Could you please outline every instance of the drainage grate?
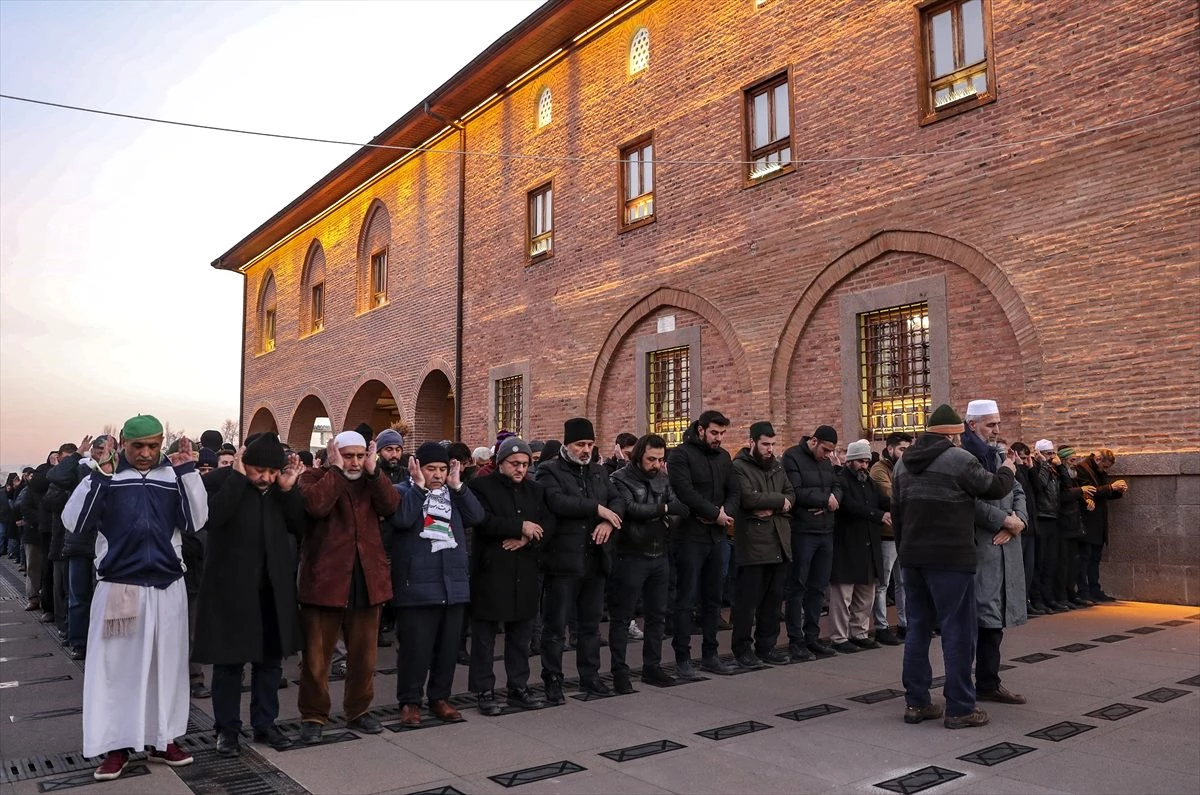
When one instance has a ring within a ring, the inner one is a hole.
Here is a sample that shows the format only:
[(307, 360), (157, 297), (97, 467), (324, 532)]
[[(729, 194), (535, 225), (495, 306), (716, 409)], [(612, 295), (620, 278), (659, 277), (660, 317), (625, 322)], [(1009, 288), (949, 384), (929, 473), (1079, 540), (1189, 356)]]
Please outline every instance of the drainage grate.
[(8, 783), (94, 768), (100, 763), (100, 759), (86, 757), (81, 753), (75, 752), (7, 760), (3, 762), (3, 767), (0, 771), (0, 782)]
[(251, 749), (244, 747), (238, 757), (226, 758), (218, 756), (214, 747), (192, 752), (196, 763), (173, 770), (194, 793), (209, 793), (225, 795), (307, 795), (308, 790), (269, 764)]

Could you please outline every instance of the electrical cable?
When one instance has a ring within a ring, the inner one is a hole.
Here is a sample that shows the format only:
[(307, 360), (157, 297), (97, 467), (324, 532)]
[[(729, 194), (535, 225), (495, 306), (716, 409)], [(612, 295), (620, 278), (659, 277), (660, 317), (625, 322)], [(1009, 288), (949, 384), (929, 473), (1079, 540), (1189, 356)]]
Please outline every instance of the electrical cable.
[[(519, 160), (539, 160), (553, 162), (619, 164), (622, 158), (599, 158), (571, 155), (550, 155), (400, 146), (374, 143), (362, 143), (333, 139), (259, 131), (173, 120), (104, 110), (0, 93), (2, 99), (86, 113), (180, 127), (287, 140), (389, 150), (408, 153), (415, 152)], [(1174, 112), (1200, 105), (1200, 99), (1134, 118), (1115, 121), (1092, 127), (1023, 140), (939, 150), (882, 155), (791, 159), (790, 164), (807, 164), (869, 162), (961, 154), (1024, 146), (1075, 137), (1150, 120)], [(728, 165), (745, 166), (756, 165), (755, 161), (728, 159), (711, 160), (677, 159), (655, 159), (655, 164), (692, 165)]]

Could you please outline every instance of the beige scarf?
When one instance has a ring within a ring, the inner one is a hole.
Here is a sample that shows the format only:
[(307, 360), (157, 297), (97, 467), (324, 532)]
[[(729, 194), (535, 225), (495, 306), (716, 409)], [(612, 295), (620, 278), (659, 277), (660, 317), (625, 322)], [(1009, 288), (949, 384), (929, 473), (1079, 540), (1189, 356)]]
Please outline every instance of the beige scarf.
[(107, 638), (128, 635), (132, 633), (135, 619), (138, 615), (139, 600), (138, 595), (139, 586), (128, 584), (114, 583), (109, 591), (105, 607), (103, 637)]

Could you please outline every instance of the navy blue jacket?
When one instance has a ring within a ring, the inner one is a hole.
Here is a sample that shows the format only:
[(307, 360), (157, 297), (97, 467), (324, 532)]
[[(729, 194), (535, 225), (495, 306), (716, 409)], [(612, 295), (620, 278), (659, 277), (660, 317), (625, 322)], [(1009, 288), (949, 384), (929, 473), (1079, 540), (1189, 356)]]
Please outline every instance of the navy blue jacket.
[(477, 525), (484, 520), (484, 511), (474, 493), (464, 486), (458, 491), (450, 490), (452, 506), (450, 524), (458, 547), (433, 553), (431, 540), (420, 536), (424, 523), (423, 505), (428, 491), (409, 482), (395, 486), (401, 498), (400, 506), (390, 520), (394, 530), (391, 547), (391, 560), (393, 587), (393, 603), (398, 606), (424, 606), (466, 604), (470, 601), (470, 578), (465, 527)]

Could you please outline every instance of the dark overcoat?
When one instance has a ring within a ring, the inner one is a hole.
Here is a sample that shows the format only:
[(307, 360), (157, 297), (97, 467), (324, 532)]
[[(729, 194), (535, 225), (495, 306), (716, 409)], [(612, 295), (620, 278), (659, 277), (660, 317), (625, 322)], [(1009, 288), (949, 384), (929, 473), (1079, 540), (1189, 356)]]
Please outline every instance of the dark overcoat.
[(839, 502), (838, 510), (834, 514), (834, 541), (830, 582), (844, 584), (876, 584), (882, 571), (881, 526), (883, 515), (889, 508), (890, 501), (869, 477), (860, 482), (851, 468), (846, 467), (835, 478), (831, 491)]
[(537, 614), (540, 589), (538, 557), (540, 542), (531, 542), (517, 551), (507, 551), (501, 546), (505, 540), (522, 538), (522, 522), (529, 521), (541, 526), (545, 535), (554, 534), (555, 518), (548, 506), (543, 487), (528, 477), (519, 485), (495, 471), (489, 474), (472, 478), (468, 485), (482, 505), (484, 518), (474, 527), (471, 566), (471, 617), (484, 621), (512, 622), (533, 619)]
[(280, 651), (285, 658), (302, 648), (296, 584), (297, 563), (293, 536), (301, 536), (307, 523), (298, 484), (286, 493), (274, 484), (263, 494), (231, 466), (211, 471), (204, 479), (209, 498), (206, 558), (198, 598), (192, 662), (228, 664), (264, 661), (263, 625), (260, 604), (260, 588), (269, 588), (278, 622)]

